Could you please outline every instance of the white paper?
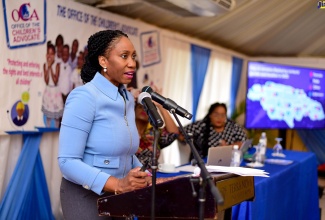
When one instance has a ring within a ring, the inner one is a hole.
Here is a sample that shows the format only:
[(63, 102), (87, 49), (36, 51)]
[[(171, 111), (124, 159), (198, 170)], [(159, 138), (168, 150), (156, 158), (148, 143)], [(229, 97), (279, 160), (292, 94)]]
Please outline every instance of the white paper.
[[(231, 173), (236, 174), (242, 176), (254, 176), (269, 177), (268, 174), (270, 174), (264, 171), (265, 170), (251, 168), (241, 167), (236, 167), (218, 166), (214, 166), (210, 165), (206, 167), (209, 173), (210, 172), (214, 172)], [(197, 166), (187, 165), (179, 167), (176, 168), (177, 172), (178, 171), (188, 172), (193, 173), (195, 168), (197, 168)]]
[(268, 174), (270, 174), (264, 171), (265, 170), (251, 168), (241, 167), (236, 167), (218, 166), (210, 166), (212, 165), (206, 166), (206, 167), (209, 172), (218, 172), (231, 173), (243, 176), (254, 176), (269, 177)]

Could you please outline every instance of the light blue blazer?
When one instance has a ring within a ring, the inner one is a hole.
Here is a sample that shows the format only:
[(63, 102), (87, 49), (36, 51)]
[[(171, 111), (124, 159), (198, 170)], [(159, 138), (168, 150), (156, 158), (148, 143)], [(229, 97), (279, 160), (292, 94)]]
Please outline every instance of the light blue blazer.
[[(117, 87), (98, 72), (93, 79), (93, 80), (82, 86), (75, 88), (68, 96), (65, 107), (59, 135), (59, 147), (58, 160), (59, 166), (64, 178), (74, 183), (82, 185), (84, 188), (89, 189), (100, 195), (107, 180), (111, 175), (118, 178), (122, 178), (126, 176), (130, 169), (141, 165), (135, 154), (139, 145), (139, 137), (135, 122), (134, 103), (134, 99), (131, 93), (127, 92), (124, 86)], [(123, 94), (123, 98), (119, 91)]]

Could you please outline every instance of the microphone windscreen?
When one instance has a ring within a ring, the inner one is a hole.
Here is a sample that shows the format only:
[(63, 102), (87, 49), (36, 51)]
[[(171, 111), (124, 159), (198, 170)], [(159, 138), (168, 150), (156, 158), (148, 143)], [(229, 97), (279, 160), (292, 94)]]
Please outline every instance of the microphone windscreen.
[(138, 103), (141, 104), (142, 104), (142, 100), (147, 97), (151, 99), (151, 95), (147, 92), (141, 92), (138, 97)]
[(153, 92), (152, 88), (150, 86), (146, 86), (142, 88), (142, 92), (146, 92), (149, 93)]

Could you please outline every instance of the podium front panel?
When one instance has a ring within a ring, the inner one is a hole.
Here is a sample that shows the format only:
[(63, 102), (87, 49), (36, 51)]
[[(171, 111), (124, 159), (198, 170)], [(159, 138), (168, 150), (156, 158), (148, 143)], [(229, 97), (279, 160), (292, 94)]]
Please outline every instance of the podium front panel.
[[(199, 213), (199, 204), (198, 197), (194, 197), (190, 181), (190, 177), (186, 177), (182, 176), (156, 185), (155, 200), (155, 216), (157, 219), (161, 218), (198, 219)], [(225, 201), (223, 205), (216, 205), (214, 198), (210, 191), (209, 187), (206, 188), (206, 196), (204, 214), (204, 218), (215, 218), (217, 211), (220, 212), (234, 205), (246, 200), (250, 200), (254, 198), (254, 177), (243, 177), (232, 174), (219, 174), (215, 175), (212, 175), (217, 187), (221, 193)], [(103, 216), (123, 217), (136, 216), (139, 218), (150, 218), (151, 214), (152, 192), (152, 187), (150, 186), (145, 188), (117, 195), (113, 195), (101, 198), (97, 202), (99, 214)], [(194, 185), (195, 190), (198, 195), (199, 189), (199, 183), (195, 182)]]
[[(193, 197), (192, 190), (190, 183), (190, 179), (187, 177), (181, 177), (173, 180), (158, 184), (156, 186), (155, 216), (158, 218), (197, 218), (199, 211), (199, 206), (198, 197)], [(117, 195), (114, 195), (102, 198), (98, 200), (98, 210), (100, 215), (119, 216), (117, 217), (124, 216), (151, 217), (151, 209), (152, 187), (147, 187), (142, 189)], [(204, 214), (206, 218), (214, 218), (216, 211), (216, 207), (214, 199), (209, 189), (207, 189)], [(195, 190), (198, 192), (199, 187), (199, 183), (194, 183)]]

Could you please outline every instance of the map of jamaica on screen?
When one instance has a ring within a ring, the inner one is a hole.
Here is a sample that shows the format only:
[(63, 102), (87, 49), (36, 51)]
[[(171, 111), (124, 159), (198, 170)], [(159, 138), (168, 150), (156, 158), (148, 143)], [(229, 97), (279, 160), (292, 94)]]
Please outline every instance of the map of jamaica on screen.
[(325, 70), (275, 64), (259, 62), (248, 62), (248, 74), (246, 104), (246, 128), (283, 129), (320, 129), (325, 128), (325, 116), (324, 112), (325, 104), (325, 83), (324, 79), (325, 75)]

